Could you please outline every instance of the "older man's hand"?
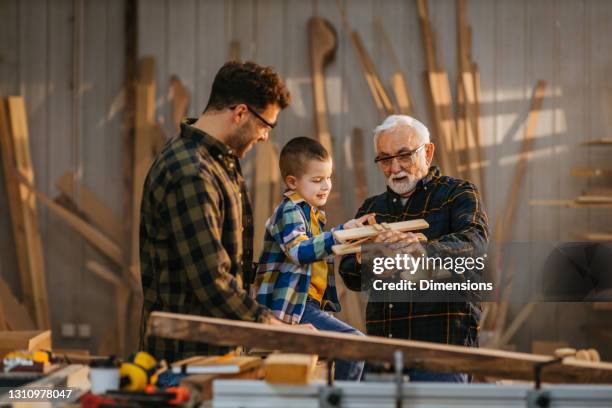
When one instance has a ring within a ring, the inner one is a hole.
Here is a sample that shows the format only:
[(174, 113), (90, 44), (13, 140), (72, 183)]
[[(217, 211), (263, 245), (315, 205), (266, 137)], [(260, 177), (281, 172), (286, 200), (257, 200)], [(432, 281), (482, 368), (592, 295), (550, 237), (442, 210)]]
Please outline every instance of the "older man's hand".
[(382, 243), (386, 244), (403, 243), (409, 244), (412, 243), (418, 243), (419, 241), (417, 235), (413, 233), (409, 232), (404, 233), (400, 231), (394, 230), (391, 230), (380, 233), (373, 241), (375, 243)]

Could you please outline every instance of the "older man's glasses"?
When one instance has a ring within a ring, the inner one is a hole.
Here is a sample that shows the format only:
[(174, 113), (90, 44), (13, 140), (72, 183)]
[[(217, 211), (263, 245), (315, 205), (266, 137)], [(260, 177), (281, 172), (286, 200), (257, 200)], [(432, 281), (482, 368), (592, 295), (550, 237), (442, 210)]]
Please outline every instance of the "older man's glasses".
[(397, 159), (399, 164), (407, 166), (410, 165), (414, 165), (416, 162), (417, 153), (424, 148), (427, 144), (423, 144), (413, 150), (399, 153), (395, 155), (390, 155), (377, 156), (374, 161), (375, 163), (387, 168), (392, 165), (393, 159)]

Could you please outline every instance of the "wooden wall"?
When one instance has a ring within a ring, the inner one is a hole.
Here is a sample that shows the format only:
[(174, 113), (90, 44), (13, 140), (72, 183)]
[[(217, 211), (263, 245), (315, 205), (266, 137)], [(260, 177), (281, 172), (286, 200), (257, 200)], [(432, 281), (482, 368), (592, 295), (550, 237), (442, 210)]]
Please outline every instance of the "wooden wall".
[[(494, 0), (467, 0), (467, 19), (473, 30), (473, 58), (480, 67), (482, 87), (482, 133), (485, 156), (485, 202), (492, 226), (507, 200), (532, 89), (537, 79), (546, 79), (548, 86), (511, 239), (544, 242), (571, 239), (570, 232), (583, 230), (612, 231), (612, 218), (607, 210), (568, 209), (528, 206), (528, 198), (558, 199), (575, 197), (585, 187), (596, 182), (570, 177), (572, 166), (601, 166), (609, 162), (610, 150), (579, 147), (580, 141), (609, 135), (612, 115), (612, 89), (608, 79), (612, 69), (609, 39), (612, 33), (612, 2), (601, 0)], [(176, 74), (193, 94), (189, 114), (199, 115), (206, 103), (214, 73), (227, 58), (231, 39), (240, 41), (243, 58), (274, 66), (285, 78), (294, 98), (291, 107), (281, 114), (279, 126), (271, 138), (278, 147), (294, 136), (314, 136), (313, 107), (308, 54), (307, 21), (315, 13), (331, 21), (339, 36), (336, 58), (326, 71), (331, 133), (334, 138), (336, 167), (345, 207), (353, 211), (359, 204), (354, 201), (355, 182), (350, 166), (350, 136), (354, 127), (364, 129), (368, 188), (371, 195), (383, 191), (384, 181), (372, 162), (374, 155), (369, 135), (380, 121), (334, 1), (274, 0), (144, 0), (139, 3), (139, 56), (154, 55), (157, 63), (157, 112), (169, 136), (172, 132), (168, 94), (169, 76)], [(85, 1), (85, 42), (82, 123), (78, 133), (78, 154), (73, 153), (71, 90), (71, 1), (0, 0), (0, 94), (20, 93), (26, 96), (38, 189), (54, 195), (54, 180), (68, 169), (81, 168), (84, 182), (118, 212), (121, 208), (121, 169), (120, 116), (123, 50), (122, 1)], [(112, 291), (83, 268), (85, 260), (97, 254), (57, 220), (43, 211), (42, 225), (55, 325), (63, 321), (83, 320), (101, 326), (96, 338), (110, 325), (96, 311), (113, 308)], [(385, 81), (392, 72), (393, 64), (372, 24), (380, 16), (399, 56), (416, 104), (415, 116), (429, 125), (422, 75), (425, 65), (414, 1), (345, 0), (349, 21), (359, 32)], [(584, 305), (545, 304), (539, 307), (514, 342), (523, 350), (529, 350), (532, 339), (566, 339), (579, 346), (598, 343), (578, 329), (581, 324), (596, 323), (605, 318)], [(457, 70), (455, 1), (450, 0), (429, 1), (439, 59), (454, 85)], [(14, 257), (6, 211), (0, 211), (0, 273), (16, 287)], [(252, 153), (244, 166), (251, 173)], [(3, 200), (0, 210), (7, 210)]]
[[(83, 183), (97, 194), (111, 208), (121, 214), (121, 176), (122, 162), (121, 139), (123, 69), (123, 1), (85, 1), (83, 11), (81, 103), (74, 112), (72, 102), (73, 70), (73, 1), (69, 0), (1, 0), (0, 5), (0, 95), (24, 95), (29, 123), (30, 145), (37, 189), (50, 196), (59, 194), (54, 182), (66, 171), (80, 172)], [(43, 240), (54, 344), (66, 347), (87, 347), (95, 351), (101, 341), (114, 341), (107, 334), (112, 329), (115, 303), (113, 288), (85, 269), (85, 262), (90, 259), (106, 262), (60, 219), (47, 212), (44, 207), (39, 206), (40, 228)], [(0, 275), (9, 281), (13, 290), (19, 293), (18, 275), (4, 186), (0, 203)], [(61, 323), (90, 324), (92, 333), (91, 340), (61, 339)], [(72, 124), (76, 114), (80, 125), (75, 129)]]

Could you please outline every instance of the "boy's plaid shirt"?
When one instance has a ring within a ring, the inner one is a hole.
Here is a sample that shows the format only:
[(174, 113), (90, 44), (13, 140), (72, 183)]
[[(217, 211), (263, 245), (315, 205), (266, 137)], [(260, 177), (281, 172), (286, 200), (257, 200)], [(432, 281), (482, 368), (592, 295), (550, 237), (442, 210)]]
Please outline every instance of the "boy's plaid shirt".
[[(303, 314), (310, 283), (313, 262), (326, 259), (328, 263), (328, 274), (327, 285), (322, 304), (328, 310), (336, 312), (340, 311), (340, 305), (337, 297), (333, 267), (332, 247), (335, 243), (332, 232), (328, 231), (313, 237), (310, 225), (311, 206), (295, 193), (287, 192), (284, 199), (267, 221), (262, 254), (259, 261), (256, 280), (257, 294), (257, 301), (271, 309), (275, 316), (288, 323), (298, 324)], [(324, 212), (316, 210), (322, 231), (325, 223)], [(332, 230), (341, 229), (341, 226)]]
[(253, 217), (238, 159), (228, 146), (191, 125), (194, 120), (189, 120), (181, 125), (181, 134), (167, 143), (155, 160), (145, 180), (142, 199), (140, 227), (140, 250), (141, 276), (144, 296), (141, 346), (157, 358), (172, 361), (194, 355), (226, 353), (228, 349), (199, 343), (143, 336), (149, 314), (154, 310), (250, 321), (262, 321), (271, 313), (248, 295), (248, 288), (253, 276), (252, 253)]
[[(385, 193), (366, 199), (357, 213), (356, 218), (368, 213), (375, 213), (377, 222), (395, 222), (423, 218), (429, 223), (430, 227), (422, 232), (428, 239), (427, 249), (441, 253), (452, 253), (458, 256), (479, 256), (485, 252), (488, 244), (488, 221), (478, 190), (472, 183), (441, 175), (438, 167), (431, 167), (428, 174), (419, 182), (404, 206), (401, 201), (401, 197), (389, 189)], [(366, 324), (367, 334), (372, 335), (469, 346), (477, 346), (480, 316), (480, 304), (472, 302), (446, 302), (442, 303), (406, 302), (369, 302), (366, 309)], [(362, 277), (360, 265), (356, 261), (355, 255), (348, 255), (341, 260), (339, 272), (348, 288), (357, 291), (362, 290)]]

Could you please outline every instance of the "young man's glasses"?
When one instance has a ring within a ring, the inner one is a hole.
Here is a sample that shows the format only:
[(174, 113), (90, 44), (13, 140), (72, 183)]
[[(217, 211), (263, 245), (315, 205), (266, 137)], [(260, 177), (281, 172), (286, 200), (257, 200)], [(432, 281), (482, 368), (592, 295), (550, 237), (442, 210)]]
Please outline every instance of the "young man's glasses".
[[(244, 105), (246, 105), (249, 112), (250, 112), (266, 126), (270, 129), (270, 130), (275, 128), (277, 124), (278, 123), (270, 123), (252, 108), (247, 104)], [(230, 107), (231, 110), (234, 110), (237, 106), (238, 105)]]
[(389, 156), (379, 156), (375, 158), (374, 162), (384, 167), (389, 167), (392, 165), (393, 159), (397, 159), (400, 165), (413, 165), (416, 160), (416, 153), (418, 152), (426, 146), (426, 144), (423, 144), (415, 149), (407, 152), (403, 152), (395, 155)]

